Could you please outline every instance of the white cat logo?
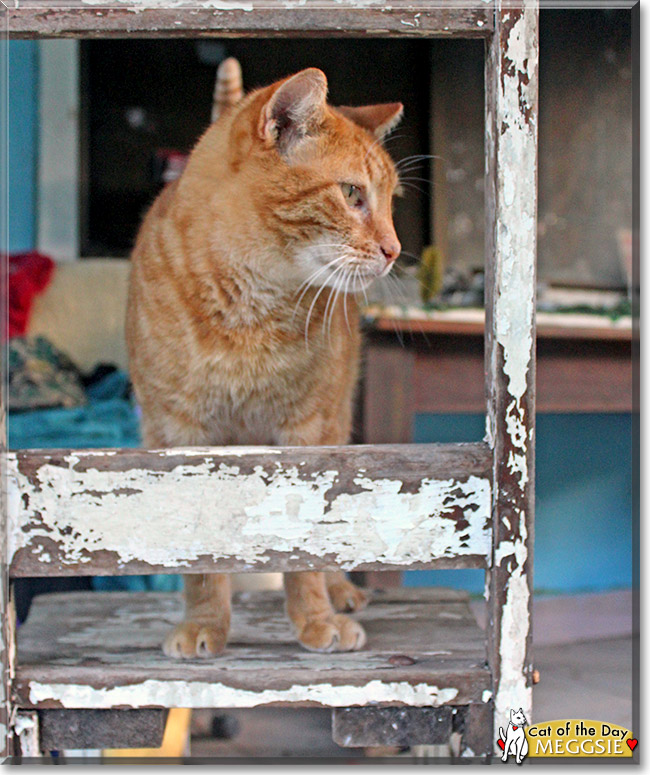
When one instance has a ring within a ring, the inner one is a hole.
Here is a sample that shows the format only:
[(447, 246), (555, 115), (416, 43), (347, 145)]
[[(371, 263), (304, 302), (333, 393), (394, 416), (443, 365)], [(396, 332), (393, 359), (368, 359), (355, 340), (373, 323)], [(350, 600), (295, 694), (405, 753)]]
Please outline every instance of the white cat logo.
[(502, 761), (506, 763), (509, 753), (514, 753), (517, 764), (521, 764), (529, 749), (528, 741), (525, 735), (524, 728), (528, 723), (522, 708), (517, 711), (513, 710), (510, 711), (510, 719), (505, 735), (502, 727), (499, 728), (499, 745), (503, 750)]

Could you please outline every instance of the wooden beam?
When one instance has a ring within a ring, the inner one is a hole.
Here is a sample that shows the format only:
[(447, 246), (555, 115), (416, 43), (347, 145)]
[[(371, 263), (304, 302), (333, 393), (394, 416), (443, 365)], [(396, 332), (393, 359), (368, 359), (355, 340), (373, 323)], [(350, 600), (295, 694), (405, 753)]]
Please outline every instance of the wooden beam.
[(535, 365), (536, 229), (537, 208), (538, 10), (537, 0), (523, 0), (519, 4), (498, 0), (494, 34), (487, 48), (485, 79), (486, 89), (486, 333), (485, 346), (488, 416), (488, 439), (493, 451), (493, 555), (487, 585), (488, 603), (489, 660), (494, 682), (495, 727), (508, 721), (510, 708), (523, 708), (530, 723), (532, 697), (531, 608), (533, 557)]
[(482, 444), (267, 448), (232, 447), (211, 449), (19, 451), (8, 455), (11, 573), (15, 576), (262, 571), (333, 569), (359, 570), (442, 567), (485, 567), (490, 548), (490, 454), (487, 445)]
[(452, 0), (445, 2), (422, 0), (418, 3), (396, 0), (386, 5), (369, 0), (177, 0), (167, 8), (157, 0), (141, 2), (62, 0), (22, 0), (5, 11), (9, 35), (13, 37), (127, 37), (133, 35), (140, 37), (264, 37), (318, 35), (332, 37), (486, 37), (493, 28), (493, 5), (491, 1), (470, 3)]

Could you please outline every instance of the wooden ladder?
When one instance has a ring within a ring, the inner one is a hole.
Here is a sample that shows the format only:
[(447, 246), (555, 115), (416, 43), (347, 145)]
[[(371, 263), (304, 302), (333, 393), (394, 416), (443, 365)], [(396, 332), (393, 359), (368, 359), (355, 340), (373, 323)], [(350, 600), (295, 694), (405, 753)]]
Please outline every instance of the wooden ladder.
[[(95, 748), (116, 743), (102, 738), (103, 718), (114, 731), (121, 717), (130, 729), (168, 707), (240, 708), (273, 705), (332, 707), (334, 739), (345, 746), (435, 744), (457, 731), (460, 755), (486, 757), (498, 752), (495, 729), (506, 724), (511, 707), (531, 713), (531, 600), (534, 493), (534, 427), (538, 10), (535, 0), (480, 0), (470, 9), (467, 3), (394, 0), (388, 8), (364, 0), (234, 1), (220, 8), (207, 1), (176, 2), (173, 9), (108, 0), (100, 5), (74, 0), (23, 0), (2, 13), (11, 37), (200, 37), (213, 36), (480, 37), (485, 40), (486, 214), (486, 439), (475, 444), (379, 445), (339, 447), (20, 451), (5, 453), (2, 517), (2, 676), (0, 692), (0, 733), (5, 756), (38, 755), (62, 718), (66, 729), (81, 712)], [(479, 568), (486, 569), (487, 634), (472, 621), (465, 596), (449, 589), (383, 592), (362, 616), (370, 645), (361, 653), (326, 655), (306, 653), (291, 638), (273, 593), (256, 600), (236, 599), (232, 640), (223, 658), (174, 663), (159, 651), (164, 633), (181, 611), (180, 600), (163, 594), (74, 593), (39, 597), (16, 638), (10, 583), (15, 577), (150, 573)], [(49, 747), (82, 747), (84, 733), (73, 740), (49, 742)]]

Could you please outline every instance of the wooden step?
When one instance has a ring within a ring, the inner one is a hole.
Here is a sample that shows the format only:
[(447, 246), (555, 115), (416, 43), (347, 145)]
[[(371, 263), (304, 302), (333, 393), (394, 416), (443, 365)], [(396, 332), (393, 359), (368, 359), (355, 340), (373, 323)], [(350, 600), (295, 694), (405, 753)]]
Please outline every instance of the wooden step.
[(356, 615), (366, 628), (369, 643), (362, 652), (323, 655), (304, 651), (294, 639), (283, 610), (283, 595), (275, 592), (239, 593), (234, 597), (232, 634), (225, 653), (216, 659), (175, 661), (163, 655), (160, 646), (167, 631), (182, 618), (181, 595), (156, 593), (56, 593), (35, 598), (27, 622), (19, 628), (14, 689), (18, 706), (25, 708), (252, 707), (266, 705), (306, 705), (332, 707), (373, 705), (456, 706), (489, 701), (492, 680), (486, 665), (484, 637), (469, 608), (466, 593), (447, 589), (399, 589), (374, 593), (370, 607)]

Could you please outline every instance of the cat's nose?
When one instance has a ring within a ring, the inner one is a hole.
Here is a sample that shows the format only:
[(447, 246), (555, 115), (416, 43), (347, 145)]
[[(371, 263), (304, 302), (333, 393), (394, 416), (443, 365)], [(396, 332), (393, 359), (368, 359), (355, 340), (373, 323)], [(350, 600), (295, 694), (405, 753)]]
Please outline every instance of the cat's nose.
[(397, 259), (401, 252), (401, 245), (396, 237), (388, 236), (381, 241), (380, 246), (381, 251), (386, 261), (387, 265), (390, 264)]

